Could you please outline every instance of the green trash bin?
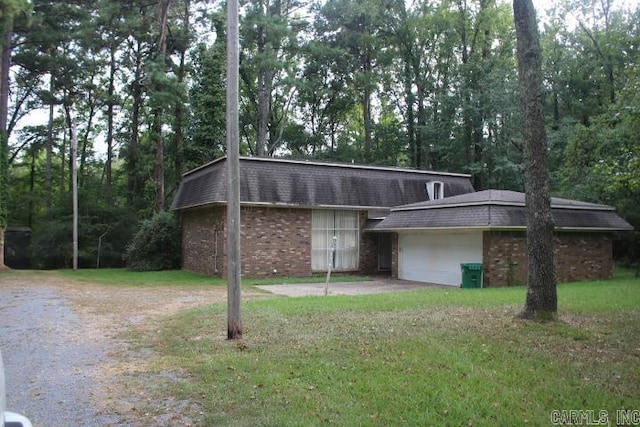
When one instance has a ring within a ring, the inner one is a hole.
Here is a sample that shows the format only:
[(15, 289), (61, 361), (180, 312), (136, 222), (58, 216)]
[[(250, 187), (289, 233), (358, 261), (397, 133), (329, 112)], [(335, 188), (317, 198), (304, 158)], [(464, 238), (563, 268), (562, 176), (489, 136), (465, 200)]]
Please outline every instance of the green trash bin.
[(461, 263), (462, 277), (462, 281), (461, 288), (482, 288), (482, 284), (483, 266), (481, 263)]

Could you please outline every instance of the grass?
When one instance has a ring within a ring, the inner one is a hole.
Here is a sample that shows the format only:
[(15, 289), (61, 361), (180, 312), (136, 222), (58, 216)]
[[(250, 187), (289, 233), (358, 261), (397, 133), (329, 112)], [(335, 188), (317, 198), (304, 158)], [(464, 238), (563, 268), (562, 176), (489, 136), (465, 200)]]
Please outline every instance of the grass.
[[(179, 270), (168, 271), (135, 272), (124, 269), (80, 269), (75, 271), (69, 270), (58, 270), (59, 274), (72, 280), (111, 286), (135, 286), (148, 287), (172, 285), (181, 286), (226, 286), (226, 278), (212, 277), (192, 272)], [(243, 285), (258, 285), (281, 284), (324, 282), (326, 278), (324, 275), (309, 276), (288, 278), (277, 277), (257, 278), (243, 278)], [(342, 276), (332, 276), (332, 281), (353, 281), (367, 279), (360, 276)]]
[(164, 320), (152, 334), (138, 337), (156, 349), (157, 358), (151, 364), (157, 372), (178, 371), (183, 379), (172, 383), (161, 392), (196, 403), (202, 413), (201, 426), (293, 426), (336, 425), (340, 426), (439, 425), (549, 425), (551, 410), (577, 410), (606, 411), (613, 424), (617, 409), (640, 409), (640, 280), (628, 275), (609, 281), (563, 284), (558, 289), (561, 321), (543, 324), (513, 319), (524, 303), (526, 288), (425, 290), (375, 295), (289, 298), (249, 301), (243, 304), (244, 341), (226, 341), (226, 305), (216, 305), (190, 310)]
[(58, 270), (59, 274), (73, 280), (110, 286), (135, 286), (148, 287), (174, 285), (179, 286), (200, 286), (211, 285), (226, 286), (226, 281), (220, 278), (214, 278), (191, 272), (178, 270), (170, 271), (135, 272), (124, 269), (85, 269), (69, 270)]

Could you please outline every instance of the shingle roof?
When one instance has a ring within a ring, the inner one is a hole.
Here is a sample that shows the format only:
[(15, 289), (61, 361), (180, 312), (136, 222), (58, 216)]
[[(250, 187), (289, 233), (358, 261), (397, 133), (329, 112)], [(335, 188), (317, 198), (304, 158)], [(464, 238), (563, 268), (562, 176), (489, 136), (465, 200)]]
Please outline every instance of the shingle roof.
[[(525, 202), (525, 193), (507, 190), (492, 190), (494, 189), (468, 193), (436, 200), (421, 202), (404, 206), (397, 206), (393, 210), (402, 210), (440, 208), (445, 206), (460, 205), (468, 206), (492, 204), (495, 205), (505, 205), (524, 206)], [(612, 210), (613, 208), (609, 206), (567, 199), (552, 197), (551, 202), (552, 207), (565, 208), (574, 207), (580, 209)]]
[[(251, 204), (274, 204), (286, 206), (325, 207), (335, 206), (359, 208), (386, 208), (429, 200), (425, 184), (430, 181), (443, 181), (445, 195), (458, 195), (474, 191), (468, 175), (413, 170), (409, 169), (376, 167), (286, 160), (281, 159), (240, 157), (240, 168), (241, 202)], [(185, 174), (172, 205), (172, 209), (183, 209), (210, 204), (226, 202), (227, 169), (226, 158), (222, 158)]]
[[(368, 229), (378, 231), (395, 231), (405, 229), (477, 228), (488, 229), (517, 229), (526, 228), (525, 194), (516, 192), (499, 190), (486, 190), (432, 201), (401, 206), (391, 209), (391, 213), (382, 221)], [(551, 207), (556, 229), (595, 230), (609, 231), (618, 230), (633, 230), (632, 226), (617, 215), (614, 209), (609, 206), (558, 198), (551, 198)]]

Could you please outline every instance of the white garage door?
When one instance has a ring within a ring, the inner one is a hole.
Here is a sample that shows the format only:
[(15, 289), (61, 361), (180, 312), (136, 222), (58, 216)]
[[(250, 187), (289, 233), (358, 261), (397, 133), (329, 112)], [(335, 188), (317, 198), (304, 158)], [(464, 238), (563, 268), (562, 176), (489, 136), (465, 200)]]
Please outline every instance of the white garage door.
[(482, 230), (464, 233), (448, 234), (399, 234), (399, 279), (458, 286), (462, 283), (461, 263), (482, 263)]

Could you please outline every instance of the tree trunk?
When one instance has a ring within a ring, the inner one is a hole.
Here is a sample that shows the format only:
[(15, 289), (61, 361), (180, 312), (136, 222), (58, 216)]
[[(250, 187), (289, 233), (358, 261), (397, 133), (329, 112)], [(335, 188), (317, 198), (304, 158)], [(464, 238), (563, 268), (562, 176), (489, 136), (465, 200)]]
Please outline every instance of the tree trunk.
[(424, 82), (420, 82), (417, 86), (417, 122), (415, 139), (416, 139), (415, 167), (418, 169), (423, 169), (427, 168), (424, 156), (428, 142), (426, 132), (425, 133), (427, 122), (427, 112), (425, 106), (427, 93), (424, 88)]
[(372, 89), (370, 81), (373, 67), (371, 55), (367, 51), (364, 64), (365, 83), (363, 99), (364, 139), (364, 159), (369, 163), (372, 159), (373, 149), (372, 126), (372, 107), (371, 103), (372, 93)]
[(141, 82), (143, 73), (142, 66), (141, 42), (138, 40), (135, 52), (135, 71), (132, 86), (131, 131), (127, 152), (128, 160), (127, 164), (128, 168), (127, 185), (127, 204), (137, 210), (137, 198), (139, 194), (140, 184), (138, 166), (140, 154), (139, 143), (140, 109), (141, 110), (143, 92)]
[(106, 139), (107, 149), (107, 156), (105, 166), (105, 173), (106, 177), (105, 181), (106, 201), (110, 205), (112, 197), (112, 184), (113, 180), (112, 175), (113, 150), (114, 130), (114, 106), (116, 67), (116, 53), (117, 43), (112, 39), (109, 47), (110, 51), (109, 74), (108, 96), (107, 107), (107, 135)]
[[(162, 125), (163, 107), (158, 107), (154, 109), (153, 115), (152, 134), (155, 139), (155, 163), (154, 170), (155, 192), (155, 202), (154, 211), (158, 213), (163, 211), (165, 206), (164, 160), (164, 140), (162, 136)], [(160, 36), (158, 50), (158, 58), (163, 63), (162, 66), (164, 68), (167, 44), (167, 19), (170, 0), (163, 0), (160, 4), (159, 26), (160, 32)]]
[(258, 123), (256, 147), (256, 156), (261, 157), (265, 156), (267, 151), (267, 140), (270, 112), (270, 103), (273, 75), (273, 66), (267, 58), (270, 54), (267, 39), (267, 31), (266, 18), (269, 14), (269, 2), (267, 0), (263, 7), (263, 18), (265, 22), (258, 28), (259, 34), (258, 33), (257, 48), (259, 53), (262, 57), (259, 64), (258, 75)]
[(33, 228), (34, 210), (34, 205), (35, 195), (34, 195), (36, 176), (36, 159), (37, 155), (36, 150), (33, 146), (31, 149), (30, 179), (29, 182), (29, 191), (28, 214), (28, 222), (27, 224), (29, 228)]
[(84, 188), (84, 179), (86, 175), (85, 172), (87, 163), (89, 140), (90, 135), (93, 128), (93, 121), (95, 117), (96, 109), (96, 104), (93, 102), (91, 102), (88, 114), (88, 119), (87, 124), (82, 136), (82, 144), (81, 148), (78, 148), (79, 161), (78, 168), (78, 184), (79, 188)]
[(1, 39), (0, 74), (0, 269), (5, 269), (7, 268), (4, 262), (4, 233), (7, 226), (8, 216), (8, 134), (7, 129), (8, 109), (9, 87), (9, 72), (11, 64), (11, 45), (13, 22), (13, 18), (9, 15), (3, 18), (2, 26), (4, 33), (0, 35)]
[(52, 172), (53, 150), (53, 136), (54, 114), (54, 101), (53, 96), (55, 87), (54, 82), (54, 77), (53, 73), (50, 73), (50, 82), (49, 86), (50, 96), (48, 110), (49, 110), (48, 117), (46, 147), (45, 174), (45, 210), (47, 219), (51, 219), (51, 214), (53, 194)]
[(525, 180), (527, 219), (528, 285), (525, 307), (520, 316), (526, 318), (549, 319), (555, 318), (557, 311), (557, 299), (553, 241), (554, 237), (554, 223), (551, 213), (549, 189), (549, 174), (546, 133), (544, 123), (544, 93), (541, 68), (542, 56), (537, 27), (537, 22), (532, 0), (514, 0), (513, 4), (517, 43), (518, 68), (520, 83), (521, 108), (523, 119), (523, 130), (525, 158)]
[(155, 138), (155, 151), (154, 170), (155, 192), (155, 198), (154, 213), (161, 213), (164, 209), (164, 201), (165, 197), (164, 192), (164, 144), (162, 136), (161, 122), (162, 112), (160, 108), (160, 111), (156, 111), (154, 115), (155, 117), (152, 126), (152, 133)]
[(258, 128), (256, 146), (256, 156), (261, 157), (265, 157), (267, 150), (267, 146), (268, 124), (270, 111), (269, 99), (270, 101), (270, 90), (268, 82), (268, 70), (261, 70), (258, 82), (259, 87), (258, 92)]
[(0, 270), (10, 269), (6, 266), (4, 256), (4, 245), (5, 245), (4, 241), (5, 227), (0, 227)]
[[(185, 112), (182, 102), (177, 102), (174, 111), (174, 135), (173, 139), (175, 152), (174, 166), (175, 172), (175, 181), (171, 185), (179, 186), (184, 167), (184, 158), (183, 151)], [(189, 44), (190, 24), (190, 0), (185, 0), (184, 5), (183, 32), (183, 36), (186, 40), (183, 48), (180, 52), (180, 61), (177, 76), (179, 84), (183, 86), (186, 74), (186, 56)]]
[(415, 132), (415, 116), (414, 112), (415, 104), (415, 97), (413, 91), (413, 83), (411, 61), (412, 63), (412, 55), (411, 48), (408, 46), (404, 52), (403, 77), (404, 89), (405, 93), (406, 113), (408, 146), (411, 154), (411, 166), (417, 168), (417, 148)]

